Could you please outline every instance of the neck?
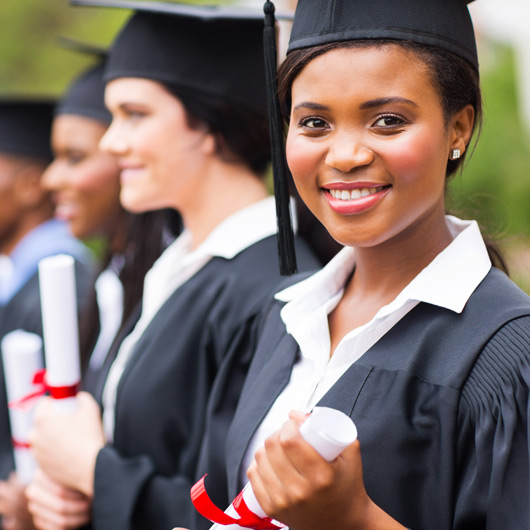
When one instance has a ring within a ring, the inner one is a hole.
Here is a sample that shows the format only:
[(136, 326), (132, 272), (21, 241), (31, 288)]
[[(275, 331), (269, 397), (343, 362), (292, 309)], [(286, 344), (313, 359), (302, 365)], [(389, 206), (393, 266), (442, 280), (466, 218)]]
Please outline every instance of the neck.
[(356, 264), (355, 273), (348, 287), (348, 291), (355, 292), (356, 297), (373, 297), (381, 299), (383, 303), (389, 303), (444, 249), (451, 243), (452, 239), (443, 211), (434, 213), (428, 218), (408, 228), (396, 237), (389, 241), (377, 246), (368, 248), (356, 248)]
[(9, 234), (5, 235), (0, 242), (0, 254), (10, 255), (18, 244), (19, 244), (26, 235), (43, 223), (53, 218), (50, 210), (36, 211), (26, 214), (20, 218), (19, 222), (10, 230)]
[(198, 247), (220, 223), (235, 213), (267, 197), (268, 195), (264, 182), (249, 169), (241, 165), (227, 163), (216, 158), (210, 163), (205, 176), (201, 177), (203, 184), (200, 190), (196, 195), (197, 199), (179, 210), (186, 228), (191, 232), (193, 240), (193, 248)]

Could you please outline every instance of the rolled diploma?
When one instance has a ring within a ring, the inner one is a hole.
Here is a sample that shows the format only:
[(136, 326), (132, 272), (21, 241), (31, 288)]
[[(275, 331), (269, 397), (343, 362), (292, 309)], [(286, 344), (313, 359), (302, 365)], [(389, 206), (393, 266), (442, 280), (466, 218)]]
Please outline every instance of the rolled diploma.
[[(350, 417), (338, 410), (326, 407), (315, 407), (312, 413), (300, 427), (300, 432), (305, 441), (309, 443), (323, 458), (330, 462), (337, 458), (343, 450), (357, 439), (357, 429)], [(261, 518), (268, 517), (259, 504), (249, 483), (243, 488), (243, 498), (249, 509)], [(237, 524), (225, 525), (215, 523), (209, 530), (246, 530)], [(240, 518), (232, 503), (225, 512), (232, 517)], [(272, 522), (282, 526), (279, 522), (273, 520)]]
[[(31, 393), (34, 389), (32, 382), (34, 374), (43, 368), (42, 345), (42, 340), (38, 335), (20, 330), (16, 330), (6, 334), (2, 340), (1, 346), (8, 403), (17, 400)], [(12, 436), (14, 440), (27, 444), (29, 432), (33, 424), (33, 414), (34, 406), (27, 410), (8, 408)], [(29, 449), (21, 447), (14, 447), (14, 454), (15, 464), (18, 480), (24, 484), (30, 483), (37, 465)]]
[[(80, 370), (78, 328), (74, 260), (71, 256), (61, 254), (42, 259), (39, 263), (39, 279), (42, 315), (44, 346), (46, 365), (46, 376), (47, 382), (51, 387), (70, 386), (79, 383), (81, 377)], [(70, 412), (74, 410), (76, 405), (76, 397), (56, 400), (56, 407), (65, 412)]]

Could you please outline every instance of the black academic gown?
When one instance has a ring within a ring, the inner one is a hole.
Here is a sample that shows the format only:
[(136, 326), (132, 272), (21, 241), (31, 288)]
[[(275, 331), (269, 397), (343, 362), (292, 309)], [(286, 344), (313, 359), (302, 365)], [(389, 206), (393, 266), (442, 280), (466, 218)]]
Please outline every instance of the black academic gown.
[[(42, 336), (42, 323), (38, 277), (37, 271), (21, 288), (6, 305), (0, 306), (0, 341), (7, 333), (19, 329)], [(2, 362), (0, 362), (0, 479), (5, 479), (14, 468), (14, 461), (7, 404), (7, 400)], [(94, 279), (94, 271), (90, 265), (77, 261), (75, 265), (76, 277), (76, 286), (78, 307), (80, 309), (93, 291)]]
[[(362, 454), (364, 479), (368, 493), (375, 502), (402, 524), (414, 530), (520, 530), (530, 528), (530, 399), (530, 299), (499, 271), (494, 268), (475, 291), (461, 314), (421, 302), (346, 371), (318, 404), (345, 411), (357, 425)], [(285, 304), (276, 300), (264, 313), (261, 337), (227, 438), (225, 455), (219, 455), (215, 440), (205, 439), (198, 476), (210, 471), (206, 490), (224, 509), (240, 490), (239, 472), (250, 440), (277, 397), (286, 386), (299, 351), (297, 344), (287, 333), (278, 313)], [(211, 523), (197, 515), (191, 529), (208, 529)], [(218, 460), (224, 457), (224, 470)]]
[[(253, 323), (262, 305), (271, 295), (281, 280), (278, 271), (276, 237), (268, 237), (245, 249), (232, 259), (214, 258), (173, 293), (157, 313), (134, 348), (118, 386), (115, 413), (114, 443), (100, 450), (96, 461), (92, 526), (97, 530), (168, 530), (174, 526), (188, 526), (191, 512), (190, 489), (193, 483), (212, 387), (223, 393), (224, 399), (232, 405), (217, 409), (209, 408), (209, 415), (228, 428), (253, 350)], [(297, 257), (300, 270), (315, 270), (320, 264), (300, 239), (297, 243)]]

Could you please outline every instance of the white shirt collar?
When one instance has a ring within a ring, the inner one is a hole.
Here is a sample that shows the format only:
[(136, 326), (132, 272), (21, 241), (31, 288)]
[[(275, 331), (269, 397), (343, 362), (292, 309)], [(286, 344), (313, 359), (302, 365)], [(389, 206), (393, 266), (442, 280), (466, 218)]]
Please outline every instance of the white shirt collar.
[[(384, 316), (408, 301), (424, 302), (446, 308), (457, 313), (461, 312), (471, 295), (490, 270), (491, 264), (477, 221), (464, 221), (451, 216), (446, 216), (448, 227), (454, 237), (453, 241), (424, 269), (408, 284), (395, 300), (380, 310), (377, 316)], [(282, 312), (282, 317), (286, 323), (290, 315), (298, 314), (303, 306), (308, 311), (320, 307), (333, 297), (342, 293), (345, 284), (355, 266), (355, 250), (349, 246), (341, 251), (320, 271), (303, 281), (291, 286), (276, 294), (275, 298), (288, 303)]]
[(237, 212), (226, 219), (215, 228), (197, 250), (209, 255), (231, 259), (240, 252), (258, 241), (277, 233), (276, 212), (274, 197), (268, 197), (238, 212)]

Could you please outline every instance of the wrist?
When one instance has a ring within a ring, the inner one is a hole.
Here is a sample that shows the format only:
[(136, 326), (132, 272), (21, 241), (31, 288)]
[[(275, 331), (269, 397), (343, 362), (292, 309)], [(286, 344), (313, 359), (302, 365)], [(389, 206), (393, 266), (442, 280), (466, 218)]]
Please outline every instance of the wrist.
[(84, 465), (80, 471), (76, 488), (89, 498), (92, 499), (94, 495), (94, 481), (96, 464), (98, 455), (103, 446), (94, 444), (86, 449)]
[(351, 526), (351, 530), (407, 530), (406, 528), (394, 519), (367, 496), (367, 500), (363, 511), (362, 512), (364, 515), (361, 521), (357, 521), (355, 526)]

